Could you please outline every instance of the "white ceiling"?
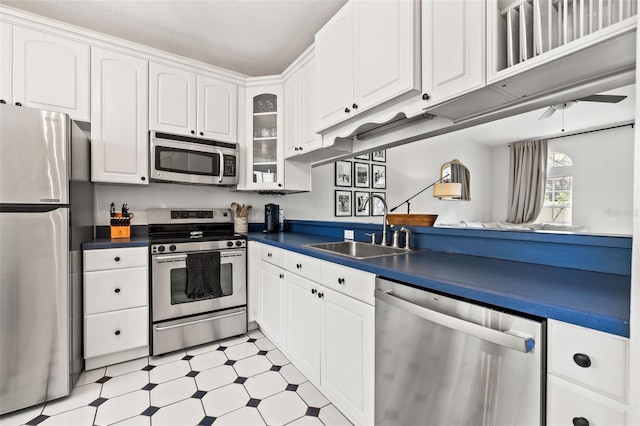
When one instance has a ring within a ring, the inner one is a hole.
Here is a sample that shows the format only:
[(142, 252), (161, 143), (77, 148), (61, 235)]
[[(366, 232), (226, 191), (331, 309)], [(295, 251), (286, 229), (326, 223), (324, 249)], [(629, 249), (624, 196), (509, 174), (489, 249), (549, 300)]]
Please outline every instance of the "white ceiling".
[(152, 47), (250, 76), (259, 76), (279, 74), (313, 43), (315, 33), (345, 4), (345, 0), (128, 0), (0, 0), (3, 4), (60, 21)]

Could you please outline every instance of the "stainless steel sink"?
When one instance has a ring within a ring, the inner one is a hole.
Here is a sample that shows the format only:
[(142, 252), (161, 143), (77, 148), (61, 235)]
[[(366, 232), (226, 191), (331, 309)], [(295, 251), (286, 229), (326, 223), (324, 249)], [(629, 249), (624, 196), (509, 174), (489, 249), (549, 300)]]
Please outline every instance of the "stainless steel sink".
[(364, 259), (376, 257), (395, 255), (410, 253), (411, 250), (386, 246), (375, 245), (368, 243), (353, 241), (343, 241), (339, 242), (309, 244), (305, 246), (357, 259)]

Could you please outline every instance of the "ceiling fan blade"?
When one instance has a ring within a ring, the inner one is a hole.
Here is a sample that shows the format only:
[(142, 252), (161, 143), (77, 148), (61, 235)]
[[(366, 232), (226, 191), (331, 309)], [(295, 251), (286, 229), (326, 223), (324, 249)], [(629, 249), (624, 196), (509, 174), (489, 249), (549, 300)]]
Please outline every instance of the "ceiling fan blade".
[(627, 98), (627, 96), (617, 95), (592, 95), (577, 99), (580, 101), (595, 102), (613, 103), (617, 103)]
[(549, 107), (543, 114), (539, 119), (539, 120), (548, 118), (554, 114), (556, 110), (555, 108), (551, 107)]

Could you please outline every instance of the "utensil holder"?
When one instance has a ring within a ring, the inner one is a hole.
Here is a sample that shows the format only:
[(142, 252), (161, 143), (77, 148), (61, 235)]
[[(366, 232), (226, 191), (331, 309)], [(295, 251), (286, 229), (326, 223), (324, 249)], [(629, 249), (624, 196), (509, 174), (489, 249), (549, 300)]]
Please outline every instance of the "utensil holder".
[(248, 232), (248, 218), (246, 217), (235, 217), (234, 222), (235, 220), (235, 232), (239, 234), (247, 234)]

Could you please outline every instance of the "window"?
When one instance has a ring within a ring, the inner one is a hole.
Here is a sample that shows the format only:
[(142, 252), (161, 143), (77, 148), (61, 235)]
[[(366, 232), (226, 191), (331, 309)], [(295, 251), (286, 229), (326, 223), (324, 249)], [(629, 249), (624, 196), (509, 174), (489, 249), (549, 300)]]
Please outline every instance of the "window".
[(543, 209), (537, 219), (537, 222), (571, 225), (572, 221), (572, 159), (563, 153), (555, 152), (548, 153), (547, 176)]

